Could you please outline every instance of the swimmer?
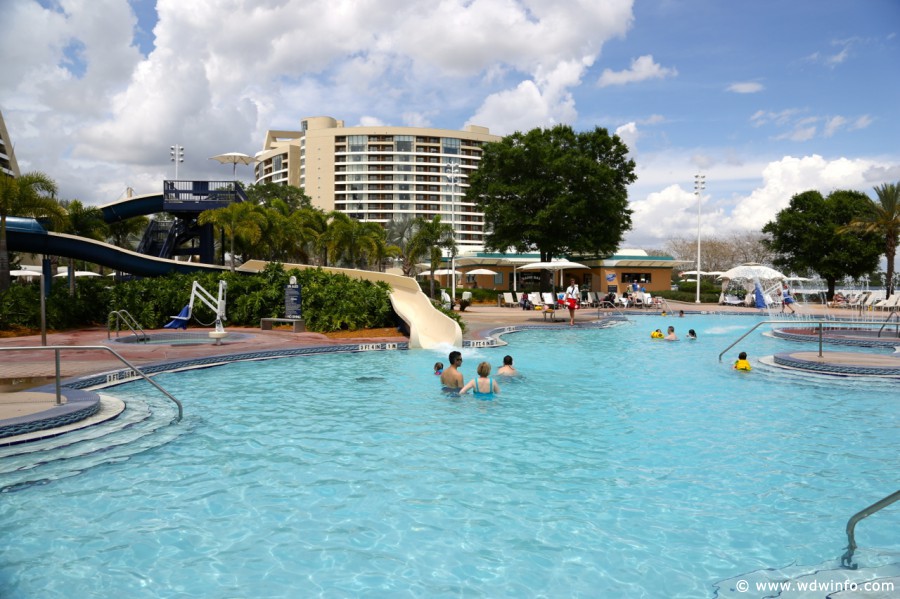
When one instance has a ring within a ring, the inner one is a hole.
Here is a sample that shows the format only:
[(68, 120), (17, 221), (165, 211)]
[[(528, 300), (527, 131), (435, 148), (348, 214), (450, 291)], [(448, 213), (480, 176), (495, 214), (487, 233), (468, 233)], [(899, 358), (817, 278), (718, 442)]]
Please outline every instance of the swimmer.
[(677, 341), (678, 339), (677, 335), (675, 334), (675, 330), (673, 326), (669, 326), (667, 330), (667, 334), (664, 338), (665, 340), (670, 341)]
[(439, 376), (442, 374), (444, 366), (442, 362), (436, 362), (434, 366), (434, 374)]
[(690, 340), (696, 340), (697, 336), (694, 330), (695, 329), (689, 329), (688, 333), (686, 338)]
[(737, 361), (736, 360), (733, 366), (733, 369), (738, 370), (751, 372), (752, 368), (747, 358), (747, 352), (740, 352)]
[(500, 389), (496, 381), (489, 377), (491, 368), (489, 362), (481, 362), (477, 368), (478, 378), (472, 380), (468, 383), (459, 391), (459, 395), (463, 395), (471, 389), (476, 396), (488, 396), (500, 393)]
[(650, 338), (654, 339), (663, 339), (664, 335), (660, 329), (656, 329), (655, 331), (651, 332)]
[(513, 367), (513, 358), (508, 355), (503, 358), (503, 365), (498, 369), (497, 374), (499, 376), (515, 376), (520, 373)]
[(443, 370), (440, 376), (441, 383), (446, 388), (453, 390), (460, 389), (464, 383), (463, 375), (458, 370), (462, 363), (462, 354), (458, 351), (453, 351), (448, 355), (449, 367)]

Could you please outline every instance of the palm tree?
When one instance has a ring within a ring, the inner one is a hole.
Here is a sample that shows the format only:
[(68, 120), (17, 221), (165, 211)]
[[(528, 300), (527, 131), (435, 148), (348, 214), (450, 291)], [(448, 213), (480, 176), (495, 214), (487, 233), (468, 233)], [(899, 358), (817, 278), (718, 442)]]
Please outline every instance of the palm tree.
[(145, 216), (139, 216), (108, 224), (108, 230), (106, 241), (111, 244), (124, 249), (134, 250), (141, 236), (149, 223), (149, 219)]
[(411, 242), (415, 233), (419, 226), (422, 219), (414, 219), (406, 217), (399, 219), (390, 221), (386, 228), (386, 238), (388, 243), (397, 248), (396, 255), (400, 257), (404, 276), (413, 276), (415, 269), (415, 265), (418, 261), (421, 254), (417, 255), (413, 255), (409, 252), (416, 249)]
[[(428, 254), (432, 273), (437, 269), (441, 262), (443, 254), (442, 249), (448, 249), (453, 256), (456, 252), (456, 244), (454, 239), (452, 225), (442, 222), (439, 214), (430, 221), (420, 219), (417, 229), (410, 242), (413, 247), (408, 252), (412, 255), (418, 256)], [(434, 275), (430, 279), (430, 297), (434, 298)]]
[(326, 235), (328, 228), (328, 215), (319, 208), (304, 208), (291, 214), (291, 218), (298, 231), (298, 245), (297, 252), (303, 262), (310, 264), (316, 264), (327, 267), (327, 240)]
[(330, 214), (330, 221), (325, 236), (329, 255), (333, 263), (338, 263), (342, 258), (350, 267), (365, 269), (369, 264), (370, 258), (374, 258), (384, 251), (379, 246), (385, 246), (385, 233), (383, 227), (377, 223), (371, 222), (361, 222), (342, 212), (335, 211)]
[[(102, 210), (94, 206), (86, 206), (78, 200), (62, 200), (58, 202), (67, 212), (67, 221), (63, 232), (99, 241), (104, 240), (108, 232), (108, 226), (104, 220)], [(68, 261), (69, 281), (69, 295), (75, 295), (75, 260), (71, 257)]]
[(16, 178), (0, 175), (0, 291), (6, 291), (10, 285), (10, 266), (7, 239), (6, 225), (8, 216), (15, 216), (37, 218), (49, 218), (54, 225), (58, 225), (65, 221), (64, 209), (53, 199), (57, 189), (55, 182), (46, 175), (39, 172), (31, 172)]
[(878, 201), (869, 200), (870, 204), (868, 214), (855, 218), (847, 225), (839, 229), (839, 233), (852, 232), (877, 234), (884, 237), (884, 250), (887, 261), (886, 274), (886, 297), (891, 297), (894, 291), (893, 279), (894, 275), (894, 260), (900, 238), (900, 188), (897, 183), (880, 185), (874, 188)]
[(235, 272), (235, 240), (239, 239), (251, 244), (256, 243), (262, 236), (262, 229), (265, 224), (265, 216), (258, 211), (256, 206), (247, 202), (235, 202), (225, 207), (201, 212), (197, 222), (202, 225), (210, 224), (220, 228), (228, 239), (231, 254), (230, 265), (231, 272)]

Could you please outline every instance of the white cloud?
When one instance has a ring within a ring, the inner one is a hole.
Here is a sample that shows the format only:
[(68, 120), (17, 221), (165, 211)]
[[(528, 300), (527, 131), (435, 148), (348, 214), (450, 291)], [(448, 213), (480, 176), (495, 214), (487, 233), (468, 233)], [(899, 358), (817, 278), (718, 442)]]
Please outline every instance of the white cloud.
[[(872, 188), (882, 183), (896, 181), (900, 174), (900, 160), (852, 159), (846, 158), (826, 159), (818, 154), (799, 157), (787, 156), (764, 164), (750, 160), (739, 166), (713, 161), (705, 172), (706, 186), (701, 206), (702, 234), (720, 234), (735, 231), (758, 231), (788, 205), (793, 194), (816, 189), (825, 195), (837, 189), (853, 189), (872, 195)], [(626, 241), (627, 245), (661, 247), (671, 237), (695, 235), (697, 226), (697, 202), (693, 192), (691, 173), (697, 171), (685, 160), (674, 164), (673, 155), (655, 156), (639, 174), (639, 181), (646, 185), (639, 190), (632, 188), (633, 230)], [(749, 179), (752, 190), (748, 193), (729, 193), (727, 189), (742, 188)], [(663, 183), (667, 180), (680, 179), (682, 183)]]
[(632, 61), (631, 66), (628, 70), (620, 71), (613, 71), (605, 68), (598, 81), (599, 87), (605, 87), (615, 85), (621, 85), (643, 81), (650, 79), (659, 79), (678, 75), (676, 68), (671, 68), (663, 67), (654, 62), (652, 55), (644, 55)]
[[(132, 37), (139, 26), (127, 0), (60, 0), (64, 10), (46, 9), (36, 2), (14, 2), (4, 13), (5, 34), (0, 39), (1, 55), (18, 57), (3, 63), (0, 90), (6, 124), (12, 128), (21, 164), (40, 156), (42, 170), (52, 172), (63, 196), (78, 196), (90, 203), (104, 203), (90, 173), (101, 173), (117, 191), (142, 179), (172, 175), (166, 146), (181, 142), (188, 153), (181, 175), (200, 176), (219, 174), (207, 157), (227, 151), (253, 152), (269, 128), (297, 129), (302, 116), (325, 114), (358, 122), (429, 126), (438, 114), (460, 113), (498, 133), (577, 120), (573, 93), (608, 39), (623, 36), (632, 25), (632, 0), (573, 3), (569, 0), (446, 0), (284, 0), (256, 3), (210, 0), (186, 3), (176, 0), (157, 0), (153, 50), (143, 58)], [(68, 69), (66, 49), (78, 48), (86, 69), (83, 75)]]
[(635, 122), (630, 122), (618, 127), (615, 131), (615, 135), (618, 135), (629, 148), (630, 154), (634, 155), (636, 151), (637, 141), (640, 136), (637, 126)]
[(729, 85), (726, 89), (726, 91), (743, 94), (757, 93), (763, 90), (764, 86), (757, 82), (740, 82)]

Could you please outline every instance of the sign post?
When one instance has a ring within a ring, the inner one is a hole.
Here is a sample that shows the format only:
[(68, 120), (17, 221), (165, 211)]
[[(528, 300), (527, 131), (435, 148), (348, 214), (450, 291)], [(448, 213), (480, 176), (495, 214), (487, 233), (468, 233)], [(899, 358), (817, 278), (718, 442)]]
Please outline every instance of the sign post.
[(285, 286), (285, 317), (289, 319), (298, 320), (303, 320), (302, 309), (302, 292), (301, 285), (297, 282), (296, 277), (291, 277), (289, 284)]

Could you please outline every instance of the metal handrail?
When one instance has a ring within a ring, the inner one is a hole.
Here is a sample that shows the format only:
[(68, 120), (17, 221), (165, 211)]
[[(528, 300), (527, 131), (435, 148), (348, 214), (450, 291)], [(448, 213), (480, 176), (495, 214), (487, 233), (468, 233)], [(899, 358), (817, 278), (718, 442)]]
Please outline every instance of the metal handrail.
[[(898, 325), (900, 324), (900, 312), (891, 311), (887, 318), (886, 318), (878, 332), (878, 336), (880, 339), (881, 334), (884, 329), (889, 323), (895, 315), (898, 316)], [(897, 334), (900, 338), (900, 326), (898, 326)]]
[[(107, 319), (107, 329), (108, 339), (111, 338), (110, 318), (114, 315), (116, 316), (116, 332), (118, 337), (120, 322), (123, 322), (131, 330), (132, 334), (139, 338), (141, 338), (145, 341), (149, 339), (149, 335), (144, 330), (136, 320), (128, 311), (124, 309), (110, 312)], [(137, 330), (140, 330), (140, 335), (138, 334)]]
[(857, 546), (855, 540), (855, 527), (858, 522), (899, 500), (900, 500), (900, 490), (898, 490), (885, 497), (853, 515), (849, 520), (847, 524), (846, 529), (848, 540), (848, 545), (846, 553), (842, 556), (841, 561), (842, 567), (855, 570), (859, 566), (852, 563), (852, 558)]
[[(823, 328), (826, 324), (833, 328), (836, 325), (862, 325), (871, 326), (878, 324), (871, 321), (814, 321), (816, 322), (803, 321), (804, 325), (809, 324), (815, 324), (818, 330), (818, 357), (823, 357)], [(766, 320), (758, 323), (719, 354), (718, 359), (722, 363), (722, 356), (756, 329), (765, 324), (788, 324), (797, 325), (797, 320)]]
[(54, 350), (55, 356), (55, 372), (56, 404), (61, 405), (60, 364), (60, 350), (102, 350), (110, 353), (149, 383), (155, 387), (175, 403), (178, 409), (178, 416), (174, 422), (179, 422), (183, 416), (183, 408), (182, 403), (128, 360), (111, 348), (100, 345), (87, 345), (83, 346), (32, 346), (0, 347), (0, 351)]

